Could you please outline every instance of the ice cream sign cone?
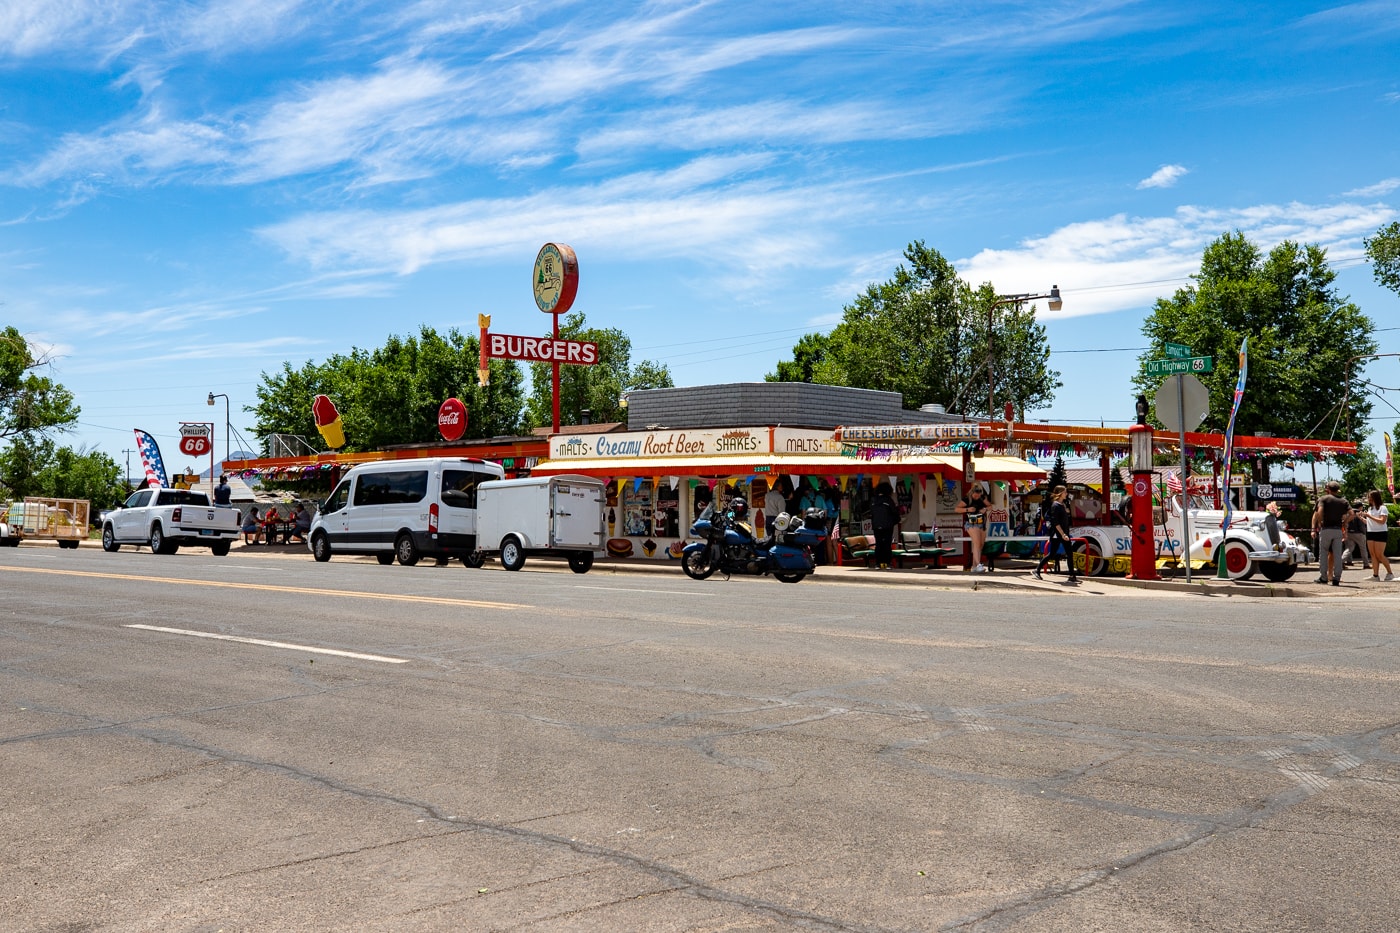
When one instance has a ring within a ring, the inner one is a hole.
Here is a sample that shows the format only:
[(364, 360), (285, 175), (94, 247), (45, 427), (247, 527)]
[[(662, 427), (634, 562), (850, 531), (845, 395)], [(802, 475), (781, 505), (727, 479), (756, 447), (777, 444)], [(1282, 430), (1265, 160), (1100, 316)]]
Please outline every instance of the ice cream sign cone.
[(336, 407), (326, 395), (316, 395), (313, 401), (313, 415), (317, 428), (329, 447), (337, 449), (345, 445), (345, 439), (341, 417)]
[(479, 314), (478, 319), (480, 333), (479, 352), (478, 384), (481, 388), (489, 385), (489, 358), (487, 352), (487, 346), (491, 319), (491, 315)]

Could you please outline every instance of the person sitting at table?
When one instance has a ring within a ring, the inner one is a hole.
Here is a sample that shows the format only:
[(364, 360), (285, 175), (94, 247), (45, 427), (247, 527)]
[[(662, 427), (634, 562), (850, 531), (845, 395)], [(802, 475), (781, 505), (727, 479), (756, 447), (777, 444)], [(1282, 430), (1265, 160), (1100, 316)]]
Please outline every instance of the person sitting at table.
[(289, 543), (295, 539), (305, 544), (311, 523), (311, 516), (309, 512), (302, 504), (298, 503), (293, 509), (291, 517), (291, 526), (288, 530), (285, 541)]
[(278, 531), (281, 520), (277, 507), (273, 505), (268, 507), (263, 518), (263, 524), (264, 540), (267, 545), (277, 544)]
[(259, 528), (261, 524), (257, 510), (254, 505), (244, 514), (242, 522), (242, 530), (245, 536), (245, 545), (257, 545), (260, 539)]

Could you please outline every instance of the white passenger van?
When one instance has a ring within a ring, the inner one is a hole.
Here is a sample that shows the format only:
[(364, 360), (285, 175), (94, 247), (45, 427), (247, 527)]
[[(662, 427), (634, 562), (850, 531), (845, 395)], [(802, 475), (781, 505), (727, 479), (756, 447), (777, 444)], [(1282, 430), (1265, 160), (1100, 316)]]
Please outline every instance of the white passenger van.
[(501, 465), (473, 458), (425, 458), (380, 461), (357, 465), (344, 476), (314, 516), (307, 543), (317, 562), (329, 561), (333, 553), (375, 555), (381, 564), (391, 564), (396, 557), (402, 565), (413, 565), (421, 558), (459, 557), (475, 567), (481, 563), (477, 542), (477, 485), (504, 477)]

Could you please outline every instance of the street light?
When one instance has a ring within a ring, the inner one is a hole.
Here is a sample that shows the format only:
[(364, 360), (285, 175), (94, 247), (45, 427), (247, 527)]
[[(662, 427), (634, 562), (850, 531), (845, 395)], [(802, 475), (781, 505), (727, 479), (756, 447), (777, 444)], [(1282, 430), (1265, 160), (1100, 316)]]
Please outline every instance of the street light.
[(1054, 284), (1049, 292), (1036, 294), (1025, 293), (1001, 296), (988, 308), (988, 409), (988, 420), (995, 420), (994, 383), (994, 358), (992, 342), (993, 338), (993, 315), (996, 308), (1010, 304), (1018, 307), (1025, 302), (1048, 298), (1047, 306), (1050, 311), (1060, 311), (1063, 304), (1058, 286)]
[[(225, 459), (231, 459), (230, 434), (229, 398), (227, 394), (221, 393), (216, 394), (211, 391), (208, 396), (207, 403), (210, 406), (214, 406), (216, 397), (225, 399), (226, 415), (226, 436)], [(213, 478), (211, 474), (211, 483)]]

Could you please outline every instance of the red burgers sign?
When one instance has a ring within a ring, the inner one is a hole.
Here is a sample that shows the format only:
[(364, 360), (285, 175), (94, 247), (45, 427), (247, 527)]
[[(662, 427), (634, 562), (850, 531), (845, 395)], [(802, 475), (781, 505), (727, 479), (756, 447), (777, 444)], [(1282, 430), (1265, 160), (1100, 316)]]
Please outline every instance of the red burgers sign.
[(464, 435), (467, 425), (467, 411), (465, 406), (459, 399), (452, 397), (443, 402), (438, 413), (438, 424), (439, 430), (444, 439), (450, 441), (457, 441)]

